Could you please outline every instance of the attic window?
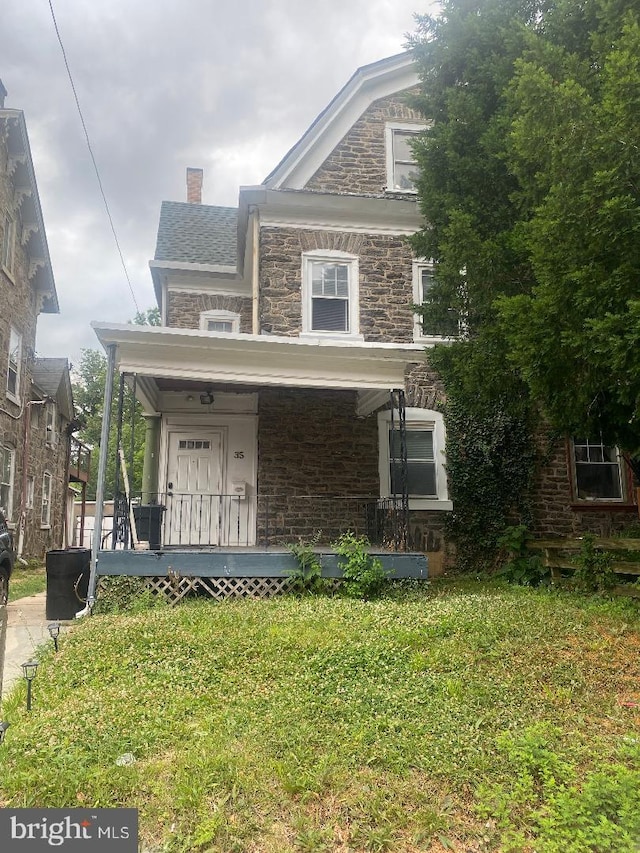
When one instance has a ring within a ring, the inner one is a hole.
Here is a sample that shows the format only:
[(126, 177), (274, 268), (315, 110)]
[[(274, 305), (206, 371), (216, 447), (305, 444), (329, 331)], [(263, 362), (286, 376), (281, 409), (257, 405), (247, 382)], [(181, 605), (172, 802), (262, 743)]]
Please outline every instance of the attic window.
[(425, 127), (425, 125), (392, 123), (386, 125), (385, 137), (386, 147), (387, 182), (387, 192), (416, 193), (416, 183), (418, 176), (418, 167), (411, 143)]
[(233, 312), (222, 310), (211, 310), (200, 313), (200, 329), (211, 332), (234, 333), (239, 333), (240, 318), (239, 314)]

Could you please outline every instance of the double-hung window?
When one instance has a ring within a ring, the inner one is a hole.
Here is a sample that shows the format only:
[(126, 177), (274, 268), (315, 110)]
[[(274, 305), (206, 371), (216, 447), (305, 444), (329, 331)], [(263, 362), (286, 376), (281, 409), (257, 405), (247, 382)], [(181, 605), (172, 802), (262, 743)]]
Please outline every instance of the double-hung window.
[(51, 501), (52, 477), (50, 472), (44, 472), (43, 476), (42, 487), (41, 518), (41, 527), (49, 527), (51, 520)]
[(7, 379), (7, 394), (17, 400), (20, 388), (20, 371), (22, 348), (22, 337), (18, 331), (11, 326), (9, 344)]
[(386, 190), (390, 192), (407, 193), (415, 193), (417, 189), (416, 184), (419, 174), (418, 167), (411, 143), (425, 127), (425, 125), (410, 123), (387, 123), (385, 130), (387, 182)]
[(53, 402), (48, 402), (46, 406), (46, 443), (51, 446), (55, 446), (57, 442), (57, 415), (56, 404)]
[(414, 304), (424, 309), (415, 315), (414, 334), (414, 340), (418, 341), (423, 340), (456, 337), (460, 335), (460, 318), (458, 312), (452, 308), (442, 308), (438, 305), (431, 313), (430, 308), (433, 302), (433, 289), (436, 279), (436, 266), (433, 262), (419, 261), (413, 261), (413, 290)]
[(13, 275), (14, 267), (15, 237), (15, 220), (9, 214), (5, 214), (1, 256), (1, 264), (3, 269), (11, 276)]
[(452, 510), (452, 504), (448, 497), (444, 450), (445, 442), (444, 420), (441, 413), (432, 410), (408, 408), (406, 412), (406, 425), (405, 440), (407, 464), (406, 469), (406, 484), (403, 477), (402, 444), (397, 416), (393, 419), (390, 410), (378, 414), (379, 437), (379, 465), (381, 497), (401, 497), (406, 485), (410, 508)]
[(303, 333), (358, 337), (358, 260), (356, 256), (336, 251), (309, 252), (303, 256)]
[(616, 447), (605, 445), (602, 439), (598, 440), (591, 440), (584, 438), (574, 438), (573, 443), (573, 456), (575, 480), (575, 490), (577, 499), (587, 501), (622, 501), (624, 497), (624, 482), (621, 457)]
[(12, 517), (13, 509), (13, 493), (14, 465), (15, 453), (14, 449), (8, 446), (0, 446), (0, 507), (9, 521)]

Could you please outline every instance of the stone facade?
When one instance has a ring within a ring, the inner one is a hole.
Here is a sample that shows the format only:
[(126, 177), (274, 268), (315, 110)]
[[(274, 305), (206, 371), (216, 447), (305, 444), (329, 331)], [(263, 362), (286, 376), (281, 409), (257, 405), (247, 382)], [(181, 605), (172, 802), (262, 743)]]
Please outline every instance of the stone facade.
[(387, 181), (385, 135), (385, 122), (424, 123), (424, 118), (407, 104), (408, 90), (376, 101), (365, 111), (306, 185), (308, 190), (366, 195), (383, 195)]
[(333, 231), (310, 231), (301, 229), (262, 227), (260, 235), (260, 310), (262, 331), (277, 335), (298, 336), (302, 329), (302, 254), (314, 250), (336, 250), (355, 255), (359, 258), (359, 331), (366, 341), (408, 343), (413, 341), (413, 319), (412, 252), (406, 240), (400, 236), (382, 236)]
[[(271, 530), (276, 529), (282, 541), (296, 541), (300, 537), (309, 539), (320, 529), (323, 543), (332, 540), (347, 527), (366, 533), (367, 509), (374, 506), (379, 493), (377, 424), (375, 416), (358, 420), (355, 415), (356, 394), (350, 391), (282, 389), (262, 389), (259, 396), (258, 445), (258, 491), (261, 496), (260, 515), (262, 521), (269, 512)], [(269, 505), (264, 501), (269, 495)]]
[[(632, 500), (632, 486), (630, 478), (626, 484), (627, 501), (623, 503), (602, 503), (576, 500), (573, 489), (573, 473), (570, 459), (571, 445), (568, 439), (553, 439), (547, 430), (541, 430), (538, 439), (538, 452), (541, 463), (534, 480), (531, 498), (535, 533), (542, 537), (568, 537), (579, 536), (587, 532), (600, 536), (608, 537), (619, 532), (631, 524), (638, 524), (638, 510)], [(623, 471), (624, 475), (628, 476), (628, 472)]]
[(244, 298), (227, 295), (219, 295), (204, 293), (177, 291), (169, 291), (167, 299), (167, 327), (194, 329), (200, 329), (200, 314), (205, 311), (216, 310), (222, 310), (240, 314), (240, 333), (252, 333), (252, 306), (250, 298)]
[[(46, 446), (44, 418), (42, 428), (34, 429), (30, 438), (27, 431), (27, 418), (31, 418), (32, 380), (37, 320), (40, 308), (40, 299), (30, 277), (32, 262), (29, 252), (30, 229), (24, 226), (22, 208), (26, 196), (16, 186), (14, 169), (8, 154), (8, 125), (0, 121), (0, 247), (4, 245), (8, 214), (13, 221), (12, 262), (9, 269), (0, 263), (0, 294), (2, 302), (0, 317), (0, 446), (11, 451), (12, 469), (5, 509), (16, 538), (23, 542), (23, 556), (28, 557), (42, 557), (46, 549), (62, 546), (64, 510), (67, 490), (67, 437), (59, 423), (59, 440), (54, 448)], [(13, 395), (8, 389), (9, 355), (12, 327), (20, 337), (20, 348), (17, 392)], [(52, 474), (51, 523), (44, 528), (41, 524), (42, 482), (45, 469)], [(33, 508), (26, 508), (25, 489), (29, 478), (33, 478)], [(20, 516), (23, 508), (25, 523), (20, 537)]]

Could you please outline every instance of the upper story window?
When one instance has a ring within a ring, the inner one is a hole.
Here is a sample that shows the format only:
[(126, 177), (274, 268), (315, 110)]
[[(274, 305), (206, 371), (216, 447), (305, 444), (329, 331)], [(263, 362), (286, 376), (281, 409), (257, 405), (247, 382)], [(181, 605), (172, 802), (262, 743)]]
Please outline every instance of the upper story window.
[(200, 315), (200, 329), (207, 331), (230, 333), (235, 333), (239, 332), (240, 326), (240, 318), (238, 314), (230, 311), (216, 309), (203, 312)]
[(598, 441), (580, 438), (574, 438), (573, 443), (574, 482), (576, 498), (582, 501), (622, 501), (624, 497), (624, 481), (621, 457), (617, 448), (605, 445), (602, 439)]
[(436, 338), (457, 337), (460, 333), (459, 314), (453, 309), (447, 309), (445, 315), (440, 308), (433, 316), (429, 316), (429, 308), (432, 298), (432, 292), (436, 277), (436, 266), (433, 262), (413, 261), (413, 289), (414, 305), (424, 307), (423, 312), (415, 314), (414, 327), (414, 340), (418, 341)]
[(333, 250), (306, 253), (303, 257), (302, 283), (303, 299), (303, 333), (359, 337), (358, 276), (358, 260), (356, 256)]
[(15, 453), (14, 449), (8, 446), (0, 446), (0, 507), (4, 513), (7, 520), (11, 520), (13, 511), (13, 491), (15, 460)]
[(51, 501), (52, 477), (50, 472), (45, 471), (43, 475), (42, 488), (41, 517), (41, 526), (46, 527), (50, 527), (51, 517)]
[[(434, 509), (449, 510), (453, 508), (448, 496), (444, 451), (445, 445), (445, 432), (443, 415), (437, 411), (415, 408), (406, 408), (406, 448), (407, 458), (406, 481), (409, 504), (412, 509)], [(378, 414), (379, 438), (379, 465), (381, 497), (401, 496), (403, 492), (401, 440), (397, 421), (393, 423), (390, 410)]]
[(20, 388), (20, 373), (22, 346), (22, 337), (16, 329), (11, 327), (10, 334), (8, 360), (7, 383), (7, 395), (17, 400)]
[(3, 269), (12, 277), (14, 270), (15, 238), (15, 220), (9, 214), (5, 214), (1, 255), (1, 264)]
[(53, 402), (48, 402), (46, 406), (46, 443), (51, 446), (55, 446), (58, 440), (57, 429), (57, 413), (56, 404)]
[(385, 130), (387, 178), (387, 192), (415, 193), (418, 174), (418, 167), (411, 143), (421, 131), (425, 130), (425, 125), (409, 123), (387, 123)]

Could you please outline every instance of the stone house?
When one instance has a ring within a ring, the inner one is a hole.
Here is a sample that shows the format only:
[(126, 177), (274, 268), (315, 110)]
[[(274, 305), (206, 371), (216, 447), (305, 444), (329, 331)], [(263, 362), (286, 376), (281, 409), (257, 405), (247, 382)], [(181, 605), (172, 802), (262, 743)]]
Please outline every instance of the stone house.
[(3, 309), (0, 313), (0, 477), (0, 505), (14, 533), (17, 551), (23, 557), (41, 557), (47, 549), (63, 547), (68, 501), (68, 464), (70, 448), (69, 424), (74, 417), (67, 359), (37, 359), (35, 348), (37, 319), (40, 313), (59, 313), (59, 306), (23, 111), (4, 107), (6, 91), (0, 82), (0, 287)]
[[(428, 350), (451, 330), (422, 327), (413, 307), (426, 298), (433, 276), (433, 264), (414, 256), (406, 238), (422, 226), (412, 179), (416, 169), (409, 140), (426, 126), (423, 118), (409, 106), (406, 96), (419, 82), (409, 53), (360, 68), (260, 186), (241, 187), (237, 209), (201, 204), (202, 171), (187, 169), (187, 201), (162, 203), (154, 261), (149, 262), (163, 324), (156, 328), (94, 323), (95, 332), (120, 369), (131, 377), (148, 419), (143, 503), (163, 505), (163, 545), (245, 545), (319, 535), (326, 541), (349, 526), (385, 543), (394, 535), (388, 525), (401, 508), (409, 520), (405, 545), (429, 553), (431, 569), (437, 567), (445, 553), (444, 522), (452, 507), (447, 488), (443, 390), (428, 363)], [(541, 480), (538, 510), (541, 531), (558, 521), (556, 533), (571, 532), (577, 502), (582, 520), (596, 503), (609, 521), (632, 511), (620, 459), (608, 448), (568, 444)]]

